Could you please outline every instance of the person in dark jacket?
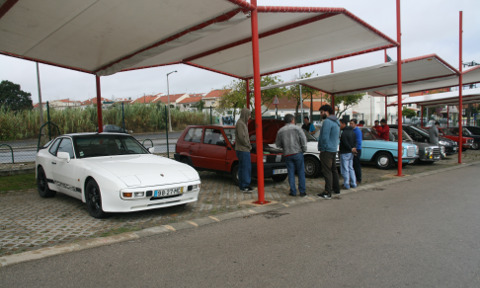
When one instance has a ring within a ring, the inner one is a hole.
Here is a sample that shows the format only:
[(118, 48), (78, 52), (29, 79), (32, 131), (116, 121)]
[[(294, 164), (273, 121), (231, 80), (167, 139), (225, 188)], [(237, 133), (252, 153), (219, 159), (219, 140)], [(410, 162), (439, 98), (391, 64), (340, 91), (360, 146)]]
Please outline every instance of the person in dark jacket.
[(350, 125), (353, 129), (354, 134), (355, 132), (357, 142), (356, 149), (356, 153), (354, 153), (353, 162), (353, 167), (355, 171), (356, 181), (357, 179), (357, 184), (360, 184), (362, 180), (362, 175), (360, 159), (361, 155), (362, 147), (362, 132), (359, 127), (363, 127), (359, 125), (357, 125), (357, 119), (353, 119), (350, 121)]
[(340, 129), (342, 130), (340, 138), (339, 152), (341, 167), (340, 171), (344, 179), (344, 189), (357, 188), (355, 172), (353, 168), (353, 156), (356, 151), (356, 147), (357, 143), (355, 134), (352, 127), (347, 126), (348, 121), (345, 119), (340, 119)]

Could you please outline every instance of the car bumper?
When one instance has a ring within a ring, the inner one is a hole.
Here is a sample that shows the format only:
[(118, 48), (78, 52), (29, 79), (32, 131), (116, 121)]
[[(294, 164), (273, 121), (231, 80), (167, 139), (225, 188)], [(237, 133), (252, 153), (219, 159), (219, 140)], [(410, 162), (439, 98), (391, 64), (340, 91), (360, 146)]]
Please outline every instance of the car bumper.
[[(281, 163), (263, 163), (264, 165), (264, 177), (267, 178), (274, 176), (272, 175), (287, 174), (287, 165), (283, 162), (279, 162)], [(257, 176), (257, 170), (256, 163), (252, 163), (252, 173), (256, 178)]]
[[(110, 191), (109, 195), (113, 195), (110, 197), (106, 197), (104, 191), (102, 191), (102, 208), (104, 212), (128, 212), (149, 210), (169, 207), (191, 203), (197, 201), (200, 190), (200, 188), (194, 190), (188, 191), (187, 187), (193, 185), (200, 185), (200, 181), (191, 181), (193, 182), (183, 183), (181, 186), (185, 187), (183, 193), (179, 195), (165, 197), (163, 198), (156, 198), (152, 196), (136, 199), (122, 199), (120, 196), (120, 191)], [(142, 187), (138, 189), (130, 189), (128, 190), (149, 191), (154, 189), (158, 189), (158, 187)], [(169, 187), (161, 187), (165, 189)]]

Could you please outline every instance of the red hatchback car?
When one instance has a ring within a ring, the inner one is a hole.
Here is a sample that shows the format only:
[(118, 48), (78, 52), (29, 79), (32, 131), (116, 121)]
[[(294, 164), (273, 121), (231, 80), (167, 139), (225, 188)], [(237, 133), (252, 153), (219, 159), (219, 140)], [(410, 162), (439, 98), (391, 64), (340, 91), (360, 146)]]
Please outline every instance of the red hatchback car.
[[(450, 139), (457, 142), (460, 147), (459, 139), (460, 137), (458, 134), (458, 129), (456, 130), (457, 131), (446, 128), (439, 128), (439, 134), (443, 137)], [(462, 139), (462, 151), (464, 151), (468, 149), (472, 149), (473, 144), (474, 142), (473, 138), (463, 136)]]
[[(235, 184), (238, 184), (238, 159), (234, 150), (235, 136), (235, 126), (207, 125), (191, 125), (186, 128), (178, 139), (176, 145), (175, 160), (188, 164), (199, 170), (203, 170), (219, 172), (230, 174)], [(279, 182), (284, 181), (287, 177), (287, 171), (285, 161), (281, 150), (268, 145), (275, 142), (276, 133), (272, 133), (273, 130), (278, 131), (278, 121), (263, 120), (262, 119), (263, 132), (263, 148), (264, 178), (273, 178), (273, 181)], [(257, 160), (255, 140), (255, 125), (254, 121), (250, 120), (248, 125), (250, 137), (252, 144), (251, 158), (252, 166), (252, 177), (256, 179), (257, 171)]]

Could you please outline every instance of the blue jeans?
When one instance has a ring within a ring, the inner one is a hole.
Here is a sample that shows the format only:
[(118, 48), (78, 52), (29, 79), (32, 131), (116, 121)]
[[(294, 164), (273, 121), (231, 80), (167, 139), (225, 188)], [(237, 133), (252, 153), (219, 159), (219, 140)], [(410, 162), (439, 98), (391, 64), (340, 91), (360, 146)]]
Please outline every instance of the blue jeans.
[(306, 193), (306, 186), (305, 173), (304, 160), (303, 153), (298, 153), (288, 156), (286, 156), (285, 159), (286, 164), (288, 173), (288, 180), (290, 187), (290, 193), (296, 196), (297, 192), (295, 180), (295, 171), (298, 176), (298, 189), (301, 195)]
[(250, 186), (251, 180), (251, 163), (250, 152), (240, 151), (236, 151), (236, 154), (239, 161), (238, 178), (239, 176), (239, 187), (240, 189), (244, 189)]
[(345, 154), (340, 154), (340, 156), (341, 168), (340, 166), (341, 173), (344, 179), (344, 184), (345, 188), (349, 189), (350, 187), (354, 188), (357, 187), (356, 182), (356, 178), (355, 171), (353, 167), (353, 153), (343, 153)]

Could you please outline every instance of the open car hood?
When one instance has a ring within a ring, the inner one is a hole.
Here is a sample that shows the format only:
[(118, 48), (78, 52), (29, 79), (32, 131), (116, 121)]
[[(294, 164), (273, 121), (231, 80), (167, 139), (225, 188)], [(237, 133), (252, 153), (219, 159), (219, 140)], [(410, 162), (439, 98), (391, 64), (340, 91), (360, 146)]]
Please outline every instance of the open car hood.
[[(278, 130), (285, 125), (285, 122), (281, 120), (275, 119), (262, 119), (262, 124), (263, 144), (271, 144), (275, 143), (276, 138)], [(251, 142), (255, 142), (256, 139), (255, 134), (255, 120), (252, 119), (248, 121), (248, 128), (250, 140)]]

